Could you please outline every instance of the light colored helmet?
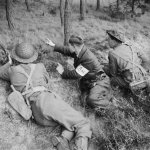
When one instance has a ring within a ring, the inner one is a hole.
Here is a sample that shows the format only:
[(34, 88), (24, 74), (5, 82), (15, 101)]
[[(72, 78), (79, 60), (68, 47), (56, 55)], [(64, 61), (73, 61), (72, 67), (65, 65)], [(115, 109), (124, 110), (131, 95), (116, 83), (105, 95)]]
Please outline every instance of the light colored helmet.
[(30, 63), (36, 60), (38, 56), (38, 52), (34, 49), (33, 45), (29, 44), (31, 43), (26, 42), (22, 42), (22, 43), (16, 45), (16, 46), (12, 51), (12, 58), (18, 61), (18, 62), (25, 63)]

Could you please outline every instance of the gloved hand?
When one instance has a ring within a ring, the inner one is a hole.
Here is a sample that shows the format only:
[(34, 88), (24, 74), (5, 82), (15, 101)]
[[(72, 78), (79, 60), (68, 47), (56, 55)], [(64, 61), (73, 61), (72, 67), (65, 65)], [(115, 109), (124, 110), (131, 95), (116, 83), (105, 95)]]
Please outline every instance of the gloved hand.
[(55, 47), (55, 45), (50, 39), (46, 38), (45, 43), (51, 46), (51, 47)]
[(60, 74), (62, 75), (64, 71), (64, 67), (62, 65), (58, 63), (58, 65), (56, 69), (59, 73)]

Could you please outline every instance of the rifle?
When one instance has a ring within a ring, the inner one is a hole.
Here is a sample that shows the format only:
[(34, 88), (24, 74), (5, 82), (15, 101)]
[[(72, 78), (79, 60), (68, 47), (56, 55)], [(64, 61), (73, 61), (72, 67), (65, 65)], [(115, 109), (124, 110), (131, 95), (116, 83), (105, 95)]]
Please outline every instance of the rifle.
[(8, 60), (9, 51), (7, 50), (1, 41), (0, 42), (0, 48), (2, 51), (0, 53), (0, 64), (5, 64)]
[(0, 47), (3, 51), (5, 55), (8, 55), (9, 53), (7, 49), (5, 47), (1, 41), (0, 42)]

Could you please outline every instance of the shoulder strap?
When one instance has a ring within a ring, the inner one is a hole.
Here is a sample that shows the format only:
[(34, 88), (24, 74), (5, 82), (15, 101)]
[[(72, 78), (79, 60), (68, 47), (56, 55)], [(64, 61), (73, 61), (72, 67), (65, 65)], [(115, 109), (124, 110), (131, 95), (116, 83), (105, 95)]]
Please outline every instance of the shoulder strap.
[(131, 46), (129, 46), (132, 52), (133, 57), (132, 55), (132, 62), (133, 60), (132, 64), (138, 67), (145, 76), (146, 72), (145, 69), (141, 66), (135, 63), (134, 62), (134, 51)]
[(31, 64), (30, 66), (31, 70), (29, 75), (25, 72), (24, 68), (19, 65), (18, 68), (20, 72), (26, 76), (28, 80), (27, 81), (26, 85), (24, 86), (26, 86), (26, 90), (28, 90), (29, 86), (29, 84), (33, 84), (31, 82), (31, 78), (35, 68), (36, 64)]
[(30, 67), (31, 67), (31, 71), (28, 78), (26, 85), (26, 90), (28, 90), (29, 86), (29, 84), (32, 84), (31, 79), (33, 73), (35, 68), (36, 64), (31, 64)]
[(138, 67), (141, 71), (143, 74), (144, 75), (148, 74), (147, 73), (143, 67), (135, 63), (134, 62), (134, 50), (131, 45), (129, 45), (125, 43), (122, 44), (129, 46), (131, 50), (132, 54), (132, 61), (128, 60), (126, 60), (132, 64), (133, 72), (133, 79), (135, 79), (134, 68), (134, 66)]
[(18, 68), (19, 72), (23, 74), (28, 78), (29, 76), (25, 71), (23, 68), (22, 66), (21, 68), (20, 64), (18, 67), (17, 65), (17, 70)]

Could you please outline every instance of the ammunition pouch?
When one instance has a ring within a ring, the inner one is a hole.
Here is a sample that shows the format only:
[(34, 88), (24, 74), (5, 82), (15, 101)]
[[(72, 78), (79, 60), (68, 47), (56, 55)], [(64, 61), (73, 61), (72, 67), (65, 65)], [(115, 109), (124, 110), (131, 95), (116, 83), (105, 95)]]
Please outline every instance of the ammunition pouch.
[(148, 76), (147, 76), (143, 78), (143, 80), (138, 81), (134, 81), (129, 84), (129, 86), (132, 92), (133, 91), (134, 91), (142, 89), (149, 87), (150, 77)]
[[(20, 92), (15, 89), (13, 85), (11, 85), (11, 87), (13, 90), (13, 91), (8, 97), (8, 101), (13, 108), (26, 120), (29, 120), (32, 116), (32, 112), (30, 106), (30, 102), (29, 104), (28, 98), (23, 98), (28, 94), (33, 94), (32, 91), (29, 90), (29, 84), (32, 88), (33, 87), (32, 85), (32, 81), (31, 79), (33, 72), (35, 68), (35, 64), (31, 64), (30, 67), (31, 67), (31, 71), (29, 75), (26, 73), (24, 69), (20, 66), (18, 66), (18, 70), (27, 77), (27, 82), (25, 86), (25, 92), (23, 93)], [(33, 92), (41, 90), (40, 88), (36, 88)]]

